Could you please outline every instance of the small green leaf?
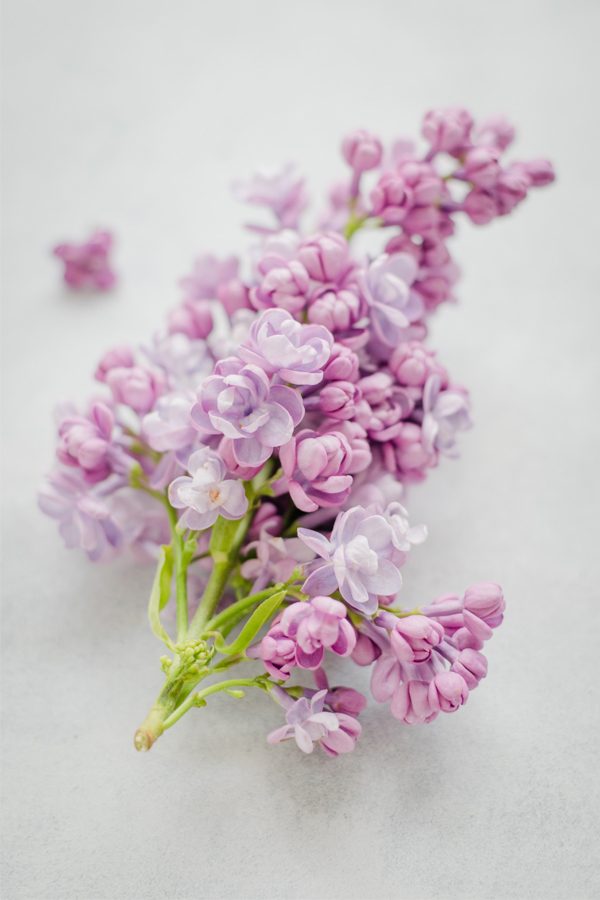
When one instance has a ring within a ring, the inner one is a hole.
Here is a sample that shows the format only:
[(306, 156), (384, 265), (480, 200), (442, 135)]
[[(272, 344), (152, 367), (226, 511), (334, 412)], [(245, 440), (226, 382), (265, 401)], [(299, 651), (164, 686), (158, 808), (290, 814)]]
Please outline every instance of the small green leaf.
[(173, 560), (172, 547), (164, 544), (161, 549), (156, 572), (149, 600), (148, 615), (151, 627), (155, 635), (171, 649), (173, 649), (173, 644), (162, 624), (160, 618), (160, 612), (166, 605), (170, 597), (173, 569)]
[(286, 591), (282, 590), (275, 593), (263, 601), (254, 611), (235, 640), (229, 645), (225, 644), (221, 635), (217, 634), (215, 638), (215, 647), (220, 654), (229, 656), (241, 653), (247, 648), (263, 626), (273, 615), (286, 596)]

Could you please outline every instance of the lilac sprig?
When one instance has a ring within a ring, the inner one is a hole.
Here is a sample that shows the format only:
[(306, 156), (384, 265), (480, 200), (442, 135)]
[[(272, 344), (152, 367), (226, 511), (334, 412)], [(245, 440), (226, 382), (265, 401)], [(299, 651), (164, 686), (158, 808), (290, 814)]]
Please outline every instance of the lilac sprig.
[[(40, 508), (55, 521), (67, 547), (78, 547), (96, 562), (128, 551), (157, 565), (147, 611), (151, 628), (169, 652), (160, 658), (165, 684), (135, 736), (136, 749), (147, 750), (191, 708), (202, 708), (220, 693), (239, 699), (247, 689), (258, 690), (284, 708), (285, 723), (269, 734), (269, 744), (294, 741), (305, 754), (318, 745), (329, 757), (353, 751), (361, 733), (360, 716), (367, 699), (351, 686), (330, 684), (326, 669), (333, 658), (371, 668), (371, 695), (404, 724), (425, 723), (463, 706), (488, 672), (485, 645), (504, 618), (504, 597), (497, 583), (484, 582), (424, 605), (406, 601), (402, 570), (428, 531), (412, 524), (405, 505), (407, 493), (445, 459), (457, 456), (462, 435), (471, 425), (469, 395), (427, 341), (431, 318), (441, 305), (455, 300), (459, 274), (450, 245), (461, 220), (481, 225), (512, 212), (534, 189), (550, 184), (555, 176), (548, 161), (507, 159), (515, 135), (511, 124), (498, 117), (477, 123), (463, 107), (427, 111), (421, 126), (422, 145), (403, 140), (386, 147), (378, 136), (362, 129), (345, 136), (341, 149), (347, 176), (328, 190), (328, 205), (316, 228), (299, 228), (308, 201), (304, 178), (292, 167), (256, 176), (236, 187), (237, 197), (266, 211), (269, 221), (249, 225), (258, 241), (246, 260), (200, 254), (180, 284), (181, 298), (152, 340), (140, 348), (117, 344), (98, 361), (94, 394), (84, 406), (58, 412), (56, 462), (39, 494)], [(57, 247), (69, 287), (105, 289), (114, 284), (110, 234), (101, 232), (84, 243)], [(362, 229), (382, 239), (370, 257), (359, 248)]]

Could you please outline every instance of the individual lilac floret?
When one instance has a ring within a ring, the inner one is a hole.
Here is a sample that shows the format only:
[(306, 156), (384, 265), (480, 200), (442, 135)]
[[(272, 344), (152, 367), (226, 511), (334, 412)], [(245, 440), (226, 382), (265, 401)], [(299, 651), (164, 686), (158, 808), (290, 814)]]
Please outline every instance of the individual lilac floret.
[(99, 382), (106, 382), (107, 375), (112, 370), (116, 368), (124, 368), (133, 367), (135, 364), (134, 354), (130, 347), (125, 346), (115, 346), (105, 353), (100, 360), (97, 366), (94, 376)]
[(300, 215), (305, 208), (308, 201), (304, 179), (297, 174), (293, 165), (288, 163), (279, 171), (258, 170), (252, 177), (245, 181), (234, 183), (234, 192), (238, 200), (251, 204), (264, 206), (272, 210), (282, 228), (296, 228)]
[(306, 305), (310, 286), (310, 278), (302, 263), (294, 259), (289, 260), (274, 255), (263, 258), (258, 267), (263, 279), (258, 284), (250, 290), (249, 299), (252, 306), (258, 310), (274, 308), (281, 308), (291, 313), (296, 314), (300, 313)]
[(456, 389), (442, 389), (442, 381), (437, 374), (429, 377), (425, 386), (423, 394), (423, 406), (424, 416), (422, 426), (422, 437), (424, 448), (430, 452), (434, 450), (448, 456), (455, 456), (457, 452), (455, 448), (456, 443), (455, 432), (468, 429), (472, 424), (469, 412), (469, 402), (466, 392)]
[(385, 627), (388, 631), (391, 646), (392, 650), (400, 662), (423, 662), (430, 659), (432, 650), (444, 640), (444, 627), (437, 622), (423, 615), (412, 615), (399, 618), (388, 612), (384, 611), (377, 616), (376, 624)]
[(144, 417), (142, 425), (142, 434), (152, 449), (161, 452), (173, 450), (180, 450), (191, 445), (198, 434), (193, 426), (191, 418), (191, 411), (194, 401), (194, 395), (190, 392), (175, 392), (159, 398), (153, 411)]
[(356, 642), (356, 633), (346, 617), (346, 606), (330, 597), (313, 597), (310, 601), (290, 604), (273, 624), (260, 643), (249, 650), (248, 656), (262, 660), (267, 671), (277, 680), (287, 680), (294, 666), (314, 670), (321, 666), (327, 649), (339, 656), (346, 657), (352, 653)]
[(348, 440), (341, 432), (331, 432), (323, 434), (304, 428), (280, 449), (280, 459), (285, 477), (281, 485), (288, 491), (295, 505), (304, 512), (313, 512), (320, 508), (329, 508), (339, 506), (347, 499), (352, 485), (353, 457), (352, 449)]
[(355, 265), (350, 256), (350, 250), (348, 242), (342, 235), (335, 232), (321, 232), (305, 239), (298, 248), (297, 257), (313, 280), (322, 284), (337, 285), (341, 286), (345, 281), (349, 273), (353, 270)]
[(382, 514), (392, 529), (392, 541), (396, 550), (405, 555), (413, 545), (420, 545), (426, 540), (428, 532), (425, 525), (410, 526), (407, 510), (397, 501), (393, 501), (385, 507)]
[(41, 509), (45, 514), (58, 521), (60, 534), (68, 548), (82, 548), (93, 562), (107, 556), (121, 545), (122, 538), (121, 531), (112, 517), (110, 509), (104, 497), (94, 491), (81, 472), (74, 469), (70, 470), (56, 469), (46, 479), (38, 495), (38, 502)]
[(53, 252), (64, 264), (64, 282), (73, 289), (90, 289), (104, 291), (109, 290), (116, 282), (116, 275), (111, 265), (110, 254), (113, 244), (113, 237), (109, 231), (95, 231), (89, 239), (81, 244), (67, 243), (62, 243), (54, 247)]
[(346, 161), (357, 174), (376, 168), (380, 164), (383, 153), (382, 143), (378, 137), (363, 129), (359, 129), (344, 137), (342, 144), (342, 155)]
[(403, 560), (399, 560), (394, 546), (392, 528), (383, 516), (371, 514), (361, 507), (355, 507), (339, 514), (335, 522), (330, 539), (315, 531), (299, 528), (298, 536), (325, 561), (312, 570), (302, 589), (310, 595), (331, 595), (337, 588), (346, 602), (365, 616), (370, 616), (377, 611), (379, 596), (389, 596), (398, 592), (402, 584), (402, 577), (398, 567)]
[(303, 325), (282, 309), (270, 309), (261, 313), (252, 325), (247, 339), (239, 349), (239, 356), (246, 362), (260, 367), (269, 375), (278, 374), (282, 380), (297, 385), (315, 385), (323, 380), (323, 369), (329, 359), (333, 342), (333, 337), (326, 327), (319, 325)]
[(304, 409), (299, 393), (293, 389), (283, 385), (272, 385), (264, 370), (252, 365), (244, 365), (239, 359), (231, 357), (218, 363), (214, 375), (206, 379), (200, 387), (197, 403), (192, 407), (192, 419), (198, 428), (208, 433), (220, 433), (232, 441), (232, 451), (235, 459), (240, 466), (261, 466), (271, 455), (274, 447), (278, 447), (290, 440), (294, 427), (302, 420)]
[(422, 317), (424, 310), (423, 300), (411, 287), (417, 273), (417, 264), (411, 256), (403, 253), (390, 255), (385, 254), (376, 259), (366, 270), (362, 283), (362, 290), (370, 309), (371, 322), (376, 337), (388, 346), (397, 346), (404, 336), (405, 329)]
[(59, 442), (57, 449), (57, 457), (65, 465), (81, 468), (87, 481), (92, 483), (104, 480), (112, 470), (111, 460), (112, 435), (115, 422), (113, 412), (103, 403), (94, 403), (88, 416), (68, 416), (61, 421), (58, 428)]
[(164, 392), (166, 384), (164, 374), (158, 370), (152, 370), (147, 367), (134, 365), (130, 367), (112, 368), (106, 375), (106, 382), (111, 390), (115, 402), (128, 406), (135, 412), (141, 415), (145, 415), (154, 407), (159, 396)]
[(314, 694), (309, 701), (305, 696), (294, 702), (278, 698), (279, 702), (286, 707), (286, 725), (268, 734), (267, 740), (271, 745), (293, 738), (304, 753), (312, 753), (315, 743), (319, 744), (328, 755), (334, 757), (353, 750), (362, 730), (358, 720), (346, 714), (324, 711), (325, 700), (327, 691), (323, 690)]
[(465, 108), (459, 107), (446, 108), (430, 110), (425, 114), (422, 125), (422, 134), (431, 146), (432, 152), (446, 152), (452, 154), (458, 154), (469, 142), (470, 133), (473, 125), (473, 120), (470, 114)]
[(219, 515), (226, 519), (235, 520), (241, 518), (247, 510), (248, 502), (242, 481), (226, 479), (226, 466), (218, 454), (209, 448), (201, 448), (190, 456), (187, 466), (190, 476), (179, 476), (169, 486), (169, 501), (174, 508), (185, 510), (179, 520), (180, 526), (194, 530), (202, 530), (213, 525)]

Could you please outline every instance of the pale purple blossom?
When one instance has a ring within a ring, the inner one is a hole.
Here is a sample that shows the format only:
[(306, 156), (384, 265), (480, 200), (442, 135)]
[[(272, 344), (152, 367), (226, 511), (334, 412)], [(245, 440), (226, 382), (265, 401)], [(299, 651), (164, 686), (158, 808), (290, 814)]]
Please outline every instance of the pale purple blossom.
[(302, 528), (298, 529), (298, 535), (323, 561), (313, 570), (304, 584), (303, 590), (310, 595), (328, 595), (338, 589), (346, 602), (365, 616), (371, 616), (378, 608), (378, 597), (395, 594), (401, 589), (402, 581), (393, 540), (392, 528), (382, 515), (372, 515), (359, 506), (337, 515), (330, 539), (318, 532)]
[(278, 447), (290, 440), (294, 428), (301, 420), (304, 414), (302, 400), (298, 392), (284, 385), (272, 384), (264, 371), (256, 366), (243, 364), (240, 360), (232, 357), (219, 363), (215, 369), (216, 373), (205, 380), (200, 388), (197, 401), (192, 410), (192, 419), (200, 430), (209, 433), (219, 433), (232, 440), (232, 453), (240, 466), (259, 466), (271, 456), (274, 447)]
[(226, 478), (226, 467), (219, 455), (209, 448), (202, 448), (191, 454), (187, 465), (189, 476), (179, 476), (169, 486), (169, 501), (174, 508), (184, 510), (179, 520), (180, 526), (194, 530), (201, 530), (212, 526), (219, 515), (226, 519), (234, 520), (242, 517), (248, 509), (248, 502), (242, 481)]
[(424, 449), (429, 452), (437, 451), (447, 456), (453, 456), (457, 455), (456, 446), (456, 433), (469, 428), (472, 424), (469, 412), (469, 405), (467, 393), (455, 388), (442, 389), (442, 381), (438, 375), (431, 375), (425, 385), (423, 395), (423, 413), (422, 434)]
[(152, 449), (161, 452), (173, 450), (180, 450), (193, 444), (198, 433), (192, 424), (191, 411), (195, 398), (192, 392), (181, 391), (168, 394), (159, 398), (153, 411), (144, 417), (142, 425), (142, 433), (145, 439)]
[(169, 386), (173, 389), (196, 389), (200, 382), (213, 371), (214, 361), (207, 343), (203, 340), (194, 338), (186, 334), (178, 333), (160, 333), (155, 336), (151, 346), (145, 349), (145, 353), (154, 366), (161, 368), (165, 373)]
[(334, 757), (353, 750), (362, 730), (360, 724), (354, 717), (341, 713), (324, 711), (326, 690), (315, 693), (310, 700), (303, 697), (288, 706), (285, 701), (279, 700), (286, 705), (286, 725), (268, 734), (267, 741), (272, 745), (293, 738), (301, 751), (305, 753), (312, 753), (315, 744), (319, 744), (328, 755)]
[(111, 263), (110, 256), (113, 244), (113, 235), (107, 231), (95, 231), (88, 240), (80, 244), (74, 243), (62, 243), (55, 246), (52, 253), (64, 263), (64, 281), (69, 287), (77, 290), (86, 289), (105, 291), (113, 287), (117, 279)]
[(417, 274), (417, 266), (413, 258), (407, 254), (400, 253), (389, 256), (385, 253), (369, 265), (362, 280), (362, 290), (370, 311), (371, 323), (376, 337), (388, 346), (397, 346), (409, 326), (420, 319), (424, 311), (423, 301), (411, 287)]
[(271, 210), (282, 228), (296, 228), (300, 216), (308, 202), (304, 179), (296, 173), (294, 165), (289, 163), (281, 169), (274, 171), (263, 169), (258, 171), (250, 178), (245, 181), (239, 181), (234, 184), (234, 193), (238, 199), (249, 204), (263, 206)]
[(82, 472), (76, 469), (55, 469), (47, 477), (38, 495), (38, 503), (44, 513), (57, 521), (62, 538), (68, 548), (81, 548), (91, 560), (96, 561), (111, 555), (122, 543), (122, 534), (113, 517), (107, 499), (87, 482)]
[(333, 340), (331, 333), (322, 325), (303, 325), (292, 317), (285, 309), (270, 309), (261, 313), (253, 323), (246, 341), (239, 348), (239, 356), (246, 362), (262, 368), (269, 375), (278, 374), (283, 381), (297, 385), (316, 385), (323, 379), (323, 369), (330, 357)]

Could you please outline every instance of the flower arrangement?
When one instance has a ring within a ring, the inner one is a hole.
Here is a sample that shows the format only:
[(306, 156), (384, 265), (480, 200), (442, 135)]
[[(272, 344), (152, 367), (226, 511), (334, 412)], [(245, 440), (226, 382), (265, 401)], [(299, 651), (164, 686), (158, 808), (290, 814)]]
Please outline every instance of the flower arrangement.
[[(404, 140), (385, 149), (377, 137), (361, 129), (345, 138), (341, 148), (350, 176), (332, 189), (317, 231), (304, 236), (298, 225), (307, 203), (304, 180), (289, 167), (235, 186), (240, 199), (270, 211), (272, 223), (249, 225), (259, 240), (245, 278), (236, 258), (201, 257), (182, 285), (185, 297), (147, 347), (114, 346), (100, 361), (94, 375), (104, 391), (83, 410), (63, 410), (58, 425), (57, 463), (40, 492), (41, 509), (56, 520), (67, 547), (81, 547), (93, 561), (106, 560), (127, 549), (158, 564), (149, 600), (150, 626), (169, 651), (161, 659), (165, 685), (135, 735), (135, 748), (145, 751), (190, 709), (205, 706), (220, 691), (237, 699), (250, 689), (261, 691), (281, 707), (285, 721), (266, 738), (273, 744), (292, 739), (307, 754), (318, 744), (330, 757), (353, 750), (362, 730), (358, 718), (367, 701), (355, 688), (330, 684), (325, 666), (334, 655), (371, 668), (371, 692), (400, 722), (425, 723), (461, 707), (488, 672), (483, 647), (503, 618), (504, 597), (497, 583), (481, 583), (417, 607), (402, 600), (402, 569), (413, 549), (426, 539), (426, 527), (412, 525), (402, 500), (408, 486), (423, 480), (442, 458), (455, 456), (458, 434), (470, 426), (469, 396), (425, 342), (428, 320), (440, 304), (452, 300), (458, 273), (447, 246), (461, 215), (480, 225), (511, 212), (532, 189), (554, 180), (547, 161), (505, 162), (504, 154), (515, 136), (511, 125), (499, 118), (476, 124), (464, 108), (428, 111), (421, 124), (426, 150)], [(350, 246), (355, 233), (362, 231), (383, 237), (382, 252), (372, 258)], [(69, 254), (70, 264), (87, 273), (87, 261)], [(92, 253), (104, 253), (111, 240), (104, 235)]]

